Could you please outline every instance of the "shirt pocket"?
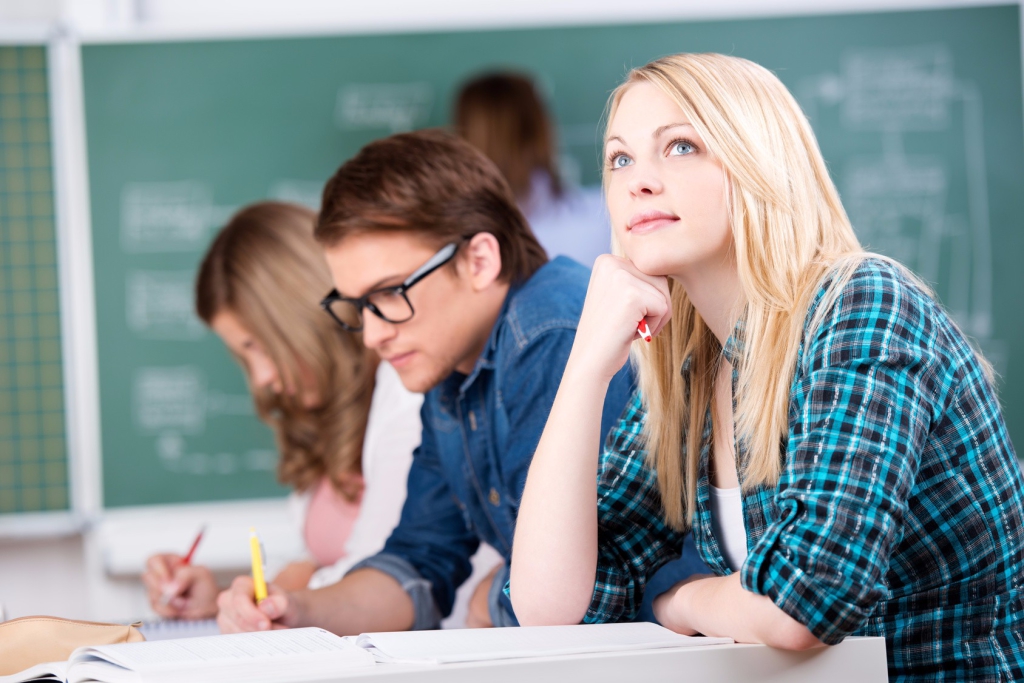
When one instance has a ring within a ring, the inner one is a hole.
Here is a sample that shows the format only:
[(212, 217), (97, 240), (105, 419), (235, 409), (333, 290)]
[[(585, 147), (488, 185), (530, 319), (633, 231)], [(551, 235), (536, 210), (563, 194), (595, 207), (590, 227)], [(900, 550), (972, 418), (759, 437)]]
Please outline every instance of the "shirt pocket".
[(453, 414), (436, 404), (432, 406), (427, 418), (430, 428), (442, 434), (449, 435), (457, 431), (459, 427), (459, 423)]

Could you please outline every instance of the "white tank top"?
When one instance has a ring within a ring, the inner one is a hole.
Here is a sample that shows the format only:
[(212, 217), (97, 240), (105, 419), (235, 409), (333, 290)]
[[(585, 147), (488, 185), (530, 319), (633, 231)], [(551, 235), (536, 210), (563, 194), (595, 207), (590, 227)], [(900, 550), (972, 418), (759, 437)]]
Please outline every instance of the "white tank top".
[(726, 564), (734, 571), (738, 571), (747, 557), (747, 544), (742, 503), (741, 491), (739, 487), (721, 489), (711, 485), (709, 504), (713, 531)]

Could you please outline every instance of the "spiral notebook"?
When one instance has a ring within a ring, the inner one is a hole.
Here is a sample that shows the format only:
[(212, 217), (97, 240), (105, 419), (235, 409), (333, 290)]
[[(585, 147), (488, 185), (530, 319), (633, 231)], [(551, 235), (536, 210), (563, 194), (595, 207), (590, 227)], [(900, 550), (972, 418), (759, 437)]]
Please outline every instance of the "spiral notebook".
[(168, 620), (145, 622), (139, 629), (147, 641), (152, 641), (211, 636), (221, 634), (215, 619), (203, 620)]

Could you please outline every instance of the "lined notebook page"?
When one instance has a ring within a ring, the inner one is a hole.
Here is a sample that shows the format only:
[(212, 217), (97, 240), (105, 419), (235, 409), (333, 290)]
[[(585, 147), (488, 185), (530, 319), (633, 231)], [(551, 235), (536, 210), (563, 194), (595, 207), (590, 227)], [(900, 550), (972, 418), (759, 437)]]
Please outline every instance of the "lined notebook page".
[(378, 659), (386, 661), (432, 663), (449, 663), (603, 652), (688, 647), (733, 643), (732, 639), (682, 636), (651, 622), (616, 624), (447, 630), (362, 634), (355, 639), (356, 644), (373, 652)]
[(139, 629), (147, 641), (152, 641), (220, 635), (220, 633), (216, 620), (210, 619), (208, 620), (161, 620), (144, 623)]
[(169, 667), (178, 669), (187, 667), (275, 661), (294, 662), (325, 659), (354, 664), (373, 664), (372, 660), (341, 638), (322, 629), (314, 628), (298, 629), (189, 638), (185, 639), (98, 646), (76, 650), (71, 660), (72, 666), (80, 661), (99, 660), (110, 662), (131, 670), (140, 671)]

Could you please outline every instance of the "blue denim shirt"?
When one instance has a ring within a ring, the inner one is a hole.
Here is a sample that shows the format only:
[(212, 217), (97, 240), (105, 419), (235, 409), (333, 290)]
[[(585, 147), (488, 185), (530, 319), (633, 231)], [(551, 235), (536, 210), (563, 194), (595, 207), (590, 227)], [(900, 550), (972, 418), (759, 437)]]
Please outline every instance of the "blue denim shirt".
[[(421, 412), (423, 428), (421, 446), (415, 451), (408, 479), (407, 496), (400, 521), (382, 551), (352, 568), (372, 567), (393, 576), (412, 598), (415, 608), (415, 629), (435, 628), (452, 607), (456, 590), (471, 574), (470, 558), (483, 540), (504, 555), (506, 565), (495, 578), (490, 597), (490, 613), (495, 625), (516, 625), (510, 602), (503, 591), (511, 554), (514, 525), (529, 465), (544, 427), (572, 346), (589, 279), (588, 269), (562, 256), (540, 268), (530, 279), (510, 290), (483, 352), (469, 376), (455, 372), (426, 394)], [(635, 384), (629, 363), (612, 379), (604, 405), (601, 433), (605, 435), (623, 411)]]

